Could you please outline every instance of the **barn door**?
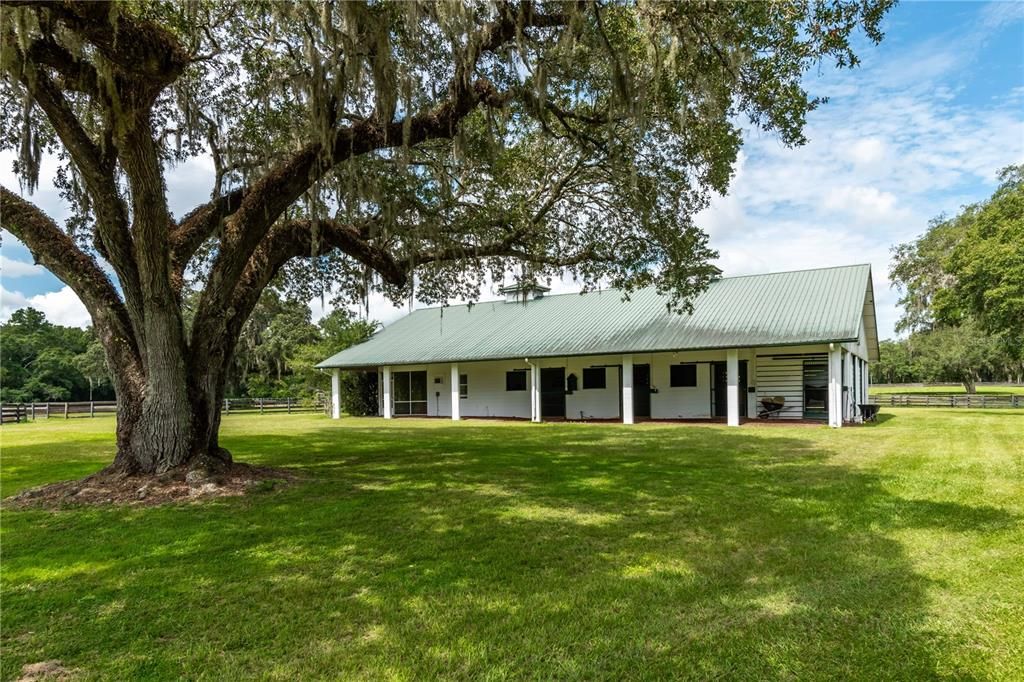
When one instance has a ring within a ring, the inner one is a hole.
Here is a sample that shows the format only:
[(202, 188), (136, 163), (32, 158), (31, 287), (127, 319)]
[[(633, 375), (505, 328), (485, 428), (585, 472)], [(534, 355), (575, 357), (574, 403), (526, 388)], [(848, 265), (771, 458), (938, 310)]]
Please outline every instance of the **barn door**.
[(564, 418), (566, 414), (565, 381), (565, 368), (541, 368), (541, 418), (559, 417)]

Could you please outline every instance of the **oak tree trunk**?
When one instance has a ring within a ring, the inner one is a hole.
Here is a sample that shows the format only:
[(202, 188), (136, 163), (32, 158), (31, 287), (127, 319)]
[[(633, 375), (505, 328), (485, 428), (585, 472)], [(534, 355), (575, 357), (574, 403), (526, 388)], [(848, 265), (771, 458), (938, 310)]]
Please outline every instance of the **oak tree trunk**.
[(199, 471), (206, 475), (213, 474), (226, 468), (232, 462), (230, 453), (219, 446), (217, 435), (220, 417), (220, 406), (210, 401), (209, 407), (163, 395), (148, 388), (143, 395), (129, 396), (118, 395), (117, 430), (117, 455), (111, 468), (116, 472), (132, 474), (159, 474), (179, 467)]
[(117, 377), (118, 371), (114, 370), (118, 406), (117, 419), (117, 454), (111, 469), (119, 473), (138, 474), (158, 474), (177, 468), (184, 468), (206, 476), (223, 471), (233, 461), (229, 452), (219, 446), (218, 438), (226, 372), (224, 366), (194, 367), (186, 374), (178, 369), (187, 365), (184, 358), (169, 358), (150, 355), (145, 380), (141, 386)]

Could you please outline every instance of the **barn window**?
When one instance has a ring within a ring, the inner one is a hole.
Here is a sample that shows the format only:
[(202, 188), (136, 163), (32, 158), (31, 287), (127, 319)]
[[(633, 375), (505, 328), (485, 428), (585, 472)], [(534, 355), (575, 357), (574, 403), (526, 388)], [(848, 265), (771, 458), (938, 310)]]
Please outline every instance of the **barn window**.
[(678, 365), (672, 365), (670, 369), (670, 387), (697, 387), (697, 368), (696, 364), (680, 364)]
[(606, 369), (603, 367), (583, 368), (583, 389), (602, 389), (606, 388)]
[(468, 398), (468, 374), (459, 374), (459, 394), (460, 398)]
[(527, 375), (526, 370), (514, 370), (506, 372), (506, 391), (525, 391), (527, 388)]

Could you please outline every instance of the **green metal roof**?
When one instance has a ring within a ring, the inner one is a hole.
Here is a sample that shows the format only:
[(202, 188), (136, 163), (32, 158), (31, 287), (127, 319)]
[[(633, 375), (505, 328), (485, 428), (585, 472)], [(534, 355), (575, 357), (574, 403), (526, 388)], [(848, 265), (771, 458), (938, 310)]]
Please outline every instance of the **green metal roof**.
[(348, 368), (445, 362), (767, 346), (857, 341), (863, 320), (873, 360), (877, 352), (870, 265), (851, 266), (725, 278), (716, 281), (694, 301), (693, 315), (670, 313), (666, 307), (667, 299), (650, 287), (632, 293), (630, 301), (623, 301), (621, 292), (615, 289), (583, 294), (548, 295), (526, 302), (490, 302), (416, 310), (379, 331), (365, 342), (342, 351), (317, 365), (323, 368)]

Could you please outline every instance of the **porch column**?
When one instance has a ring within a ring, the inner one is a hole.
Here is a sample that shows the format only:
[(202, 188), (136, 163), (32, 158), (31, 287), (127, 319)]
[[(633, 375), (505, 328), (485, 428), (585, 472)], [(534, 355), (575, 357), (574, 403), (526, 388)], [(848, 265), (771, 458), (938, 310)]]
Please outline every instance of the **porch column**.
[(340, 399), (340, 369), (336, 368), (332, 370), (331, 387), (331, 415), (332, 419), (340, 419), (341, 412)]
[(870, 377), (870, 366), (867, 360), (862, 360), (862, 374), (863, 394), (864, 402), (868, 403), (869, 399)]
[(383, 417), (386, 419), (392, 419), (391, 382), (391, 366), (382, 366), (383, 398)]
[(828, 422), (831, 427), (838, 428), (842, 426), (843, 399), (842, 394), (842, 363), (841, 354), (843, 349), (839, 346), (830, 347), (828, 358), (829, 381), (828, 400)]
[(864, 364), (862, 358), (855, 357), (854, 361), (856, 370), (855, 375), (856, 376), (855, 383), (856, 388), (855, 413), (859, 416), (859, 421), (863, 421), (859, 405), (867, 402), (865, 393), (863, 389), (864, 381)]
[(530, 379), (531, 415), (531, 421), (537, 423), (542, 421), (541, 416), (540, 377), (540, 370), (539, 366), (531, 364)]
[(457, 363), (451, 363), (451, 419), (456, 421), (460, 419), (460, 380), (459, 367)]
[(624, 355), (622, 361), (622, 420), (623, 424), (634, 424), (633, 383), (633, 359), (632, 355)]
[(851, 355), (852, 373), (852, 388), (854, 397), (853, 404), (854, 413), (859, 415), (859, 404), (864, 403), (862, 392), (862, 372), (861, 361), (859, 357)]
[(847, 386), (848, 390), (842, 393), (843, 399), (842, 403), (843, 409), (841, 414), (843, 421), (852, 420), (854, 413), (853, 369), (854, 356), (850, 353), (844, 353), (843, 372), (842, 377), (841, 386)]
[(731, 349), (727, 351), (727, 424), (730, 426), (739, 426), (740, 422), (739, 389), (739, 370), (738, 349)]

